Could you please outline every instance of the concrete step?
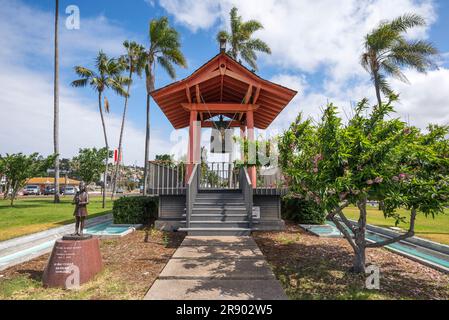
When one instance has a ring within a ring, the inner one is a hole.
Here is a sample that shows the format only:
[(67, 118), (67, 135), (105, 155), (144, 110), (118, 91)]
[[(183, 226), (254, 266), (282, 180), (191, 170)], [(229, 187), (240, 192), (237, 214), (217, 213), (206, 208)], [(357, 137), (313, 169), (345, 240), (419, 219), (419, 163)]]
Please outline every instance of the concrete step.
[(197, 200), (194, 203), (195, 206), (202, 207), (206, 206), (213, 207), (222, 207), (224, 206), (235, 207), (237, 206), (246, 207), (246, 203), (241, 200), (227, 200), (213, 201), (209, 200), (205, 201)]
[(198, 191), (198, 194), (217, 194), (215, 193), (224, 194), (241, 194), (242, 192), (242, 190), (238, 189), (221, 189), (217, 188), (215, 189), (211, 188), (211, 189), (202, 188), (200, 187)]
[(190, 220), (190, 227), (193, 228), (248, 228), (248, 222), (246, 221), (209, 221)]
[(232, 208), (229, 207), (225, 208), (215, 207), (203, 207), (197, 208), (199, 207), (194, 207), (192, 210), (191, 214), (202, 214), (206, 213), (213, 214), (246, 214), (247, 212), (246, 208), (242, 207), (238, 207)]
[(207, 199), (199, 200), (197, 199), (194, 203), (195, 206), (221, 206), (228, 206), (232, 207), (239, 206), (245, 207), (245, 202), (242, 200), (235, 199), (229, 200), (213, 200)]
[(243, 222), (248, 220), (248, 216), (245, 214), (211, 214), (206, 213), (202, 214), (192, 214), (190, 218), (190, 221), (234, 221)]
[(241, 194), (229, 194), (223, 193), (225, 194), (219, 193), (213, 193), (209, 194), (203, 193), (198, 193), (196, 197), (196, 199), (239, 199), (243, 200), (243, 195)]
[(251, 232), (251, 229), (247, 228), (195, 228), (189, 227), (191, 228), (181, 228), (177, 230), (183, 232), (188, 232), (189, 237), (190, 236), (249, 236)]

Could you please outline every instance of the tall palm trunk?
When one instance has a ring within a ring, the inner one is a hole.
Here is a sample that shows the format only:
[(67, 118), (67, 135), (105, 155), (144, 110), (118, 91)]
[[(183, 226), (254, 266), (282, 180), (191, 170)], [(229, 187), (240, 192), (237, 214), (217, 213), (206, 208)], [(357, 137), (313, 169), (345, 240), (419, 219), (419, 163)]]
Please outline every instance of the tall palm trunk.
[(375, 88), (376, 92), (377, 102), (378, 100), (378, 105), (381, 106), (382, 102), (380, 88), (379, 78), (379, 74), (377, 70), (374, 70), (373, 72)]
[(106, 128), (103, 113), (101, 101), (102, 97), (102, 92), (100, 91), (98, 95), (98, 103), (101, 119), (103, 129), (105, 144), (106, 150), (107, 148), (107, 153), (105, 161), (105, 166), (106, 164), (104, 175), (104, 179), (102, 197), (102, 208), (105, 208), (106, 189), (107, 179), (108, 164), (109, 154), (109, 147), (107, 137)]
[(154, 92), (154, 79), (155, 79), (152, 68), (152, 62), (150, 61), (148, 68), (148, 73), (146, 81), (147, 90), (146, 111), (146, 128), (145, 151), (144, 175), (144, 182), (143, 195), (147, 195), (148, 183), (147, 184), (148, 176), (148, 167), (149, 155), (150, 133), (150, 95), (153, 90)]
[(60, 202), (59, 193), (59, 174), (60, 176), (59, 167), (59, 64), (58, 35), (59, 13), (59, 0), (55, 0), (55, 23), (54, 46), (54, 129), (53, 133), (54, 137), (54, 154), (56, 155), (54, 165), (55, 172), (54, 183), (55, 188), (54, 199), (55, 204)]
[(148, 186), (147, 182), (148, 178), (148, 169), (149, 153), (150, 133), (150, 94), (151, 93), (147, 92), (146, 105), (146, 130), (145, 145), (144, 176), (144, 182), (143, 195), (147, 195), (147, 190)]
[(124, 128), (126, 116), (128, 101), (130, 90), (132, 79), (132, 72), (130, 67), (129, 77), (130, 81), (128, 84), (127, 89), (127, 94), (125, 98), (124, 107), (122, 116), (122, 120), (120, 134), (118, 148), (118, 156), (114, 174), (113, 179), (112, 192), (111, 199), (113, 199), (115, 195), (116, 188), (118, 175), (119, 173), (120, 162), (122, 155), (122, 143)]

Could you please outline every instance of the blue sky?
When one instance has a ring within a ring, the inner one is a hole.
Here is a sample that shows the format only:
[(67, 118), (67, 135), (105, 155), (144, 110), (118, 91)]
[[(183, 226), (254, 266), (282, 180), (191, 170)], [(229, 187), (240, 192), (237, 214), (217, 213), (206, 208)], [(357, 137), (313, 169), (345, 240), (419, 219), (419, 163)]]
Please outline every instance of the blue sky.
[[(416, 0), (347, 0), (285, 1), (263, 0), (247, 1), (143, 0), (113, 1), (103, 0), (60, 0), (61, 35), (61, 156), (72, 157), (80, 147), (102, 146), (103, 141), (95, 95), (90, 89), (76, 89), (69, 86), (74, 78), (73, 65), (91, 66), (97, 52), (101, 49), (113, 57), (123, 53), (121, 45), (127, 38), (148, 45), (147, 31), (149, 19), (166, 15), (181, 34), (182, 49), (188, 61), (188, 69), (178, 69), (178, 79), (188, 75), (218, 52), (215, 36), (219, 29), (226, 28), (229, 9), (236, 4), (245, 20), (252, 18), (260, 20), (266, 28), (255, 35), (269, 43), (273, 51), (272, 56), (260, 55), (258, 74), (267, 79), (275, 81), (299, 91), (297, 96), (272, 125), (271, 130), (282, 132), (301, 110), (310, 117), (317, 117), (322, 106), (328, 101), (333, 101), (344, 110), (349, 110), (351, 104), (364, 97), (373, 98), (373, 90), (368, 76), (357, 63), (362, 49), (363, 36), (381, 20), (392, 18), (404, 13), (412, 12), (422, 14), (429, 23), (427, 28), (415, 30), (408, 35), (413, 38), (425, 38), (433, 42), (442, 53), (439, 60), (440, 68), (424, 75), (411, 71), (405, 71), (412, 84), (408, 85), (392, 80), (393, 87), (401, 94), (401, 102), (396, 107), (399, 117), (423, 128), (428, 122), (449, 123), (449, 43), (448, 39), (449, 21), (449, 1)], [(2, 71), (0, 78), (0, 120), (0, 154), (7, 152), (39, 152), (48, 155), (52, 149), (52, 37), (54, 1), (0, 0), (0, 67)], [(143, 79), (137, 81), (132, 90), (126, 131), (124, 159), (127, 164), (142, 164), (145, 121), (145, 88)], [(170, 153), (176, 145), (183, 151), (186, 143), (178, 138), (186, 133), (176, 133), (158, 107), (152, 101), (151, 124), (151, 154)], [(113, 112), (106, 117), (111, 146), (117, 146), (119, 121), (124, 99), (120, 99), (111, 92), (107, 94)], [(69, 5), (78, 5), (81, 15), (80, 30), (67, 30), (64, 26), (67, 15), (64, 9)], [(160, 68), (157, 73), (157, 88), (172, 82)]]

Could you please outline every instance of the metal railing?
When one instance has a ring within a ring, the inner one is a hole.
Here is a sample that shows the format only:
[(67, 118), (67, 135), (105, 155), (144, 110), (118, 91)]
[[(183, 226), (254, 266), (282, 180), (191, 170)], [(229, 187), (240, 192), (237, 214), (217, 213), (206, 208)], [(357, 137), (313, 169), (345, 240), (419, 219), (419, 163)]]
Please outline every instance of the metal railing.
[(149, 170), (148, 177), (148, 191), (147, 191), (149, 195), (171, 195), (184, 194), (186, 187), (185, 179), (186, 169), (186, 165), (183, 163), (178, 163), (159, 161), (161, 162), (150, 162), (148, 170)]
[(186, 193), (186, 227), (189, 228), (190, 226), (190, 218), (194, 203), (198, 192), (199, 172), (199, 166), (197, 163), (194, 167), (188, 182), (187, 184)]
[(239, 169), (235, 167), (233, 163), (225, 162), (211, 162), (207, 163), (203, 162), (200, 167), (199, 178), (200, 183), (199, 185), (200, 189), (235, 189), (235, 190), (240, 188), (239, 183)]
[(252, 218), (253, 198), (253, 190), (247, 169), (245, 167), (241, 167), (240, 170), (240, 184), (242, 191), (243, 196), (245, 205), (246, 205), (246, 209), (248, 217), (248, 222), (249, 228), (252, 228), (252, 224), (253, 216)]
[[(148, 195), (184, 195), (186, 192), (186, 169), (187, 165), (184, 163), (176, 163), (164, 161), (155, 161), (150, 163), (149, 167), (148, 182)], [(198, 165), (198, 187), (202, 190), (237, 190), (241, 189), (241, 177), (242, 171), (232, 163), (226, 162), (204, 162)], [(287, 183), (279, 169), (275, 169), (260, 167), (257, 170), (257, 183), (254, 189), (257, 194), (264, 195), (276, 195), (281, 193), (288, 188)]]
[(261, 195), (281, 195), (286, 193), (288, 188), (287, 182), (279, 168), (258, 168), (257, 173), (257, 184), (255, 189), (255, 193)]

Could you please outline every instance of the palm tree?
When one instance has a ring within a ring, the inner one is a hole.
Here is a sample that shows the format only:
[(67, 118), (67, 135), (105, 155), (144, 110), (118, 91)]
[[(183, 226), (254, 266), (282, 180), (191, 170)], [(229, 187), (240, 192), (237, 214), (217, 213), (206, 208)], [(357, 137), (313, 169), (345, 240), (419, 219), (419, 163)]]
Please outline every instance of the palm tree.
[[(123, 86), (129, 83), (129, 79), (122, 76), (123, 69), (123, 65), (115, 59), (110, 59), (101, 50), (96, 59), (96, 72), (81, 66), (74, 67), (76, 74), (81, 78), (72, 82), (72, 87), (83, 87), (90, 85), (94, 91), (98, 92), (98, 106), (101, 118), (106, 150), (109, 150), (109, 146), (108, 141), (102, 106), (101, 104), (104, 91), (109, 88), (111, 89), (121, 96), (128, 96)], [(106, 166), (104, 174), (103, 197), (103, 209), (105, 206), (106, 189), (109, 151), (105, 161)], [(108, 113), (108, 108), (105, 103), (105, 108)]]
[(55, 187), (54, 200), (55, 204), (60, 202), (59, 193), (59, 174), (60, 176), (59, 167), (59, 50), (58, 35), (59, 27), (58, 29), (59, 19), (59, 0), (55, 0), (55, 23), (54, 30), (55, 28), (54, 39), (54, 129), (53, 135), (54, 137), (54, 148), (55, 160), (54, 164), (55, 174), (55, 180), (54, 185)]
[(381, 93), (387, 96), (393, 93), (387, 81), (387, 77), (391, 76), (407, 83), (409, 81), (401, 70), (402, 67), (411, 68), (423, 73), (435, 65), (431, 59), (439, 52), (431, 43), (420, 40), (408, 40), (403, 35), (410, 29), (414, 27), (427, 25), (423, 17), (413, 14), (406, 14), (391, 21), (382, 22), (379, 26), (366, 36), (364, 44), (365, 50), (361, 57), (361, 64), (370, 74), (375, 87), (377, 100), (379, 105), (382, 103)]
[(257, 58), (255, 51), (263, 52), (271, 55), (271, 49), (267, 44), (258, 38), (252, 39), (253, 32), (263, 29), (263, 25), (257, 20), (251, 20), (244, 22), (242, 21), (242, 17), (238, 15), (238, 9), (234, 6), (230, 12), (231, 34), (224, 30), (220, 31), (217, 35), (217, 40), (219, 43), (221, 39), (225, 39), (231, 46), (227, 53), (236, 60), (240, 57), (245, 61), (255, 70), (257, 70), (257, 66), (256, 62)]
[(167, 17), (151, 20), (149, 26), (149, 38), (150, 42), (149, 47), (145, 54), (146, 58), (145, 72), (146, 76), (146, 87), (147, 91), (146, 106), (146, 128), (145, 151), (144, 188), (143, 192), (145, 196), (147, 192), (147, 183), (148, 167), (150, 134), (150, 94), (155, 90), (155, 72), (156, 64), (160, 65), (169, 75), (172, 79), (176, 78), (176, 74), (174, 65), (181, 66), (185, 68), (187, 67), (186, 59), (181, 51), (181, 44), (179, 38), (179, 34), (174, 28), (170, 27), (169, 22)]
[(129, 77), (129, 82), (127, 86), (127, 95), (125, 96), (124, 107), (122, 117), (121, 127), (119, 139), (118, 150), (118, 158), (115, 169), (112, 182), (112, 200), (114, 197), (116, 187), (120, 163), (120, 159), (122, 158), (122, 142), (125, 122), (129, 95), (132, 82), (132, 77), (135, 72), (139, 77), (140, 77), (145, 66), (145, 47), (135, 42), (124, 41), (123, 45), (126, 50), (126, 54), (120, 57), (120, 62), (124, 64), (124, 68), (129, 72), (128, 79)]

